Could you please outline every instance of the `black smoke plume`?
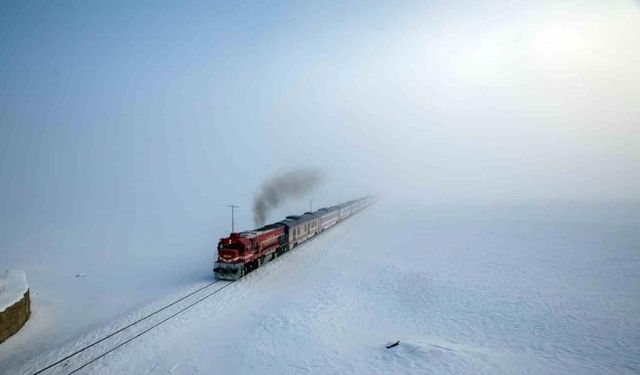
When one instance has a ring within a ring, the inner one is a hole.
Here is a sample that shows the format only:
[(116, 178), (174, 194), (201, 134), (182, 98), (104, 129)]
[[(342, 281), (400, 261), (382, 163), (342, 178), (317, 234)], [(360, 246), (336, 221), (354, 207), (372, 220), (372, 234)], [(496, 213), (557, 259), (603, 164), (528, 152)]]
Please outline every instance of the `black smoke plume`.
[(269, 178), (261, 187), (260, 191), (254, 196), (253, 208), (254, 222), (256, 226), (260, 226), (264, 224), (270, 211), (276, 208), (284, 202), (293, 198), (297, 198), (315, 188), (322, 180), (322, 174), (318, 170), (307, 168), (298, 168)]

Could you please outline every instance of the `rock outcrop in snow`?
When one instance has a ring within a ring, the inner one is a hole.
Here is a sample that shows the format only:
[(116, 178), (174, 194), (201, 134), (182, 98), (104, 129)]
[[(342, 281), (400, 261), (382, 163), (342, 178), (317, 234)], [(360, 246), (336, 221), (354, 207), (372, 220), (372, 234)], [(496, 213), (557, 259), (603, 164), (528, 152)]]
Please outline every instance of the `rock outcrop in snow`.
[(29, 290), (25, 275), (23, 271), (13, 270), (0, 270), (0, 344), (21, 329), (30, 316), (30, 301)]

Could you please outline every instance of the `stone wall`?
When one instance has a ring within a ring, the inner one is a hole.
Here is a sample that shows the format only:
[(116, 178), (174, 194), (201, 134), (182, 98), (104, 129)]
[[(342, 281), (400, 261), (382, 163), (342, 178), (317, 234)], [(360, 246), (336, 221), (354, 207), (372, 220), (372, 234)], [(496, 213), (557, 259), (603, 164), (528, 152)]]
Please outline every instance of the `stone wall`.
[(30, 299), (29, 290), (27, 289), (20, 300), (0, 313), (0, 343), (1, 343), (14, 334), (19, 331), (21, 327), (25, 324), (29, 317), (31, 312), (30, 309)]

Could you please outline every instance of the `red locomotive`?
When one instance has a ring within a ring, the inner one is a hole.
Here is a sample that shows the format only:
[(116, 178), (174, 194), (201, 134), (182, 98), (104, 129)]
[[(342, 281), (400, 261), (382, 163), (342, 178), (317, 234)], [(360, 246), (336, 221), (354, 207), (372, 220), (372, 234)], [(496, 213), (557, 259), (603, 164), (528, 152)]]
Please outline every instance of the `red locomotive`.
[(263, 264), (286, 252), (287, 246), (285, 230), (285, 226), (281, 224), (272, 224), (255, 230), (236, 233), (231, 233), (229, 237), (220, 240), (218, 246), (218, 261), (217, 268), (213, 271), (221, 278), (234, 280), (243, 276), (254, 269), (259, 267)]

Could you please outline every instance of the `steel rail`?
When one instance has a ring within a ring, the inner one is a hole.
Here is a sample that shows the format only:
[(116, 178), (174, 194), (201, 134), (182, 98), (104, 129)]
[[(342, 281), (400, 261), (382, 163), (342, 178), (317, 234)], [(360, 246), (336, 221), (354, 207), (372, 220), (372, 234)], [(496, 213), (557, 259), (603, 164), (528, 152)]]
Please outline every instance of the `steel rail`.
[(111, 349), (96, 357), (70, 372), (67, 375), (73, 374), (82, 369), (101, 358), (114, 351), (137, 338), (148, 332), (190, 308), (210, 297), (218, 292), (235, 283), (235, 281), (232, 281), (224, 286), (205, 296), (193, 303), (187, 306), (175, 313), (155, 324), (130, 338)]
[(90, 344), (79, 349), (59, 360), (33, 373), (32, 375), (37, 375), (56, 366), (65, 361), (104, 341), (116, 335), (137, 324), (162, 311), (201, 291), (212, 286), (213, 285), (222, 280), (216, 280), (176, 300), (169, 304), (164, 306), (129, 324), (113, 332)]

